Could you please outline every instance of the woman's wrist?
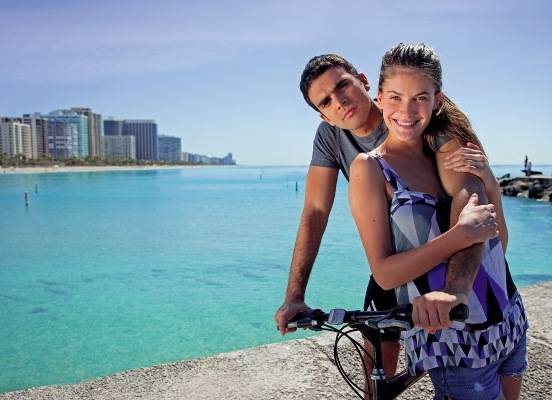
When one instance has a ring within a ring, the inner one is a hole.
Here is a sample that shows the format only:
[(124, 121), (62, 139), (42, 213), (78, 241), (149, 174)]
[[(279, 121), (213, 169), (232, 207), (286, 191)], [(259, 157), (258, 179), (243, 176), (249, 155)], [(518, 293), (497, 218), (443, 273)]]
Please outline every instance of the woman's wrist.
[(470, 229), (466, 226), (458, 222), (447, 232), (450, 234), (450, 241), (454, 244), (457, 249), (455, 252), (459, 251), (468, 247), (474, 244), (470, 234)]

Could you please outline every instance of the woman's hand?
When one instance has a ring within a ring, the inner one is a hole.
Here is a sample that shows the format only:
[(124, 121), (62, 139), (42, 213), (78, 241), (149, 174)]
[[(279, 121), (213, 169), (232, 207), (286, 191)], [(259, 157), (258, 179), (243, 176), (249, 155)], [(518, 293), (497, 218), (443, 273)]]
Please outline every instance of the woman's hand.
[(498, 235), (498, 226), (496, 222), (496, 213), (493, 204), (479, 205), (478, 200), (478, 195), (474, 193), (471, 196), (468, 202), (461, 212), (458, 219), (456, 226), (461, 229), (462, 236), (465, 240), (468, 247), (476, 243), (482, 243)]
[(488, 193), (496, 188), (497, 181), (489, 165), (487, 157), (485, 155), (478, 146), (472, 143), (468, 142), (465, 147), (461, 147), (444, 158), (444, 168), (458, 172), (465, 172), (470, 173), (480, 178), (484, 183), (486, 192)]

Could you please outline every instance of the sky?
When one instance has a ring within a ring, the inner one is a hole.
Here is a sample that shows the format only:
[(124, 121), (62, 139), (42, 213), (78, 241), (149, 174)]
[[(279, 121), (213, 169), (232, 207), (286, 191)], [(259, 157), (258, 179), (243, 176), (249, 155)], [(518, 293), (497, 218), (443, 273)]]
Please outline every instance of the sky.
[(552, 164), (552, 148), (547, 120), (552, 117), (552, 2), (545, 0), (431, 0), (287, 1), (238, 0), (228, 1), (195, 0), (177, 1), (0, 0), (0, 116), (11, 116), (79, 106), (90, 107), (105, 118), (111, 116), (122, 119), (156, 119), (159, 134), (182, 137), (182, 151), (218, 156), (231, 152), (240, 165), (308, 165), (319, 117), (304, 101), (298, 88), (300, 74), (310, 57), (325, 53), (337, 53), (349, 59), (376, 87), (381, 57), (385, 51), (400, 42), (424, 42), (434, 48), (442, 59), (444, 92), (468, 114), (483, 144), (492, 164), (521, 164), (526, 154), (534, 164)]

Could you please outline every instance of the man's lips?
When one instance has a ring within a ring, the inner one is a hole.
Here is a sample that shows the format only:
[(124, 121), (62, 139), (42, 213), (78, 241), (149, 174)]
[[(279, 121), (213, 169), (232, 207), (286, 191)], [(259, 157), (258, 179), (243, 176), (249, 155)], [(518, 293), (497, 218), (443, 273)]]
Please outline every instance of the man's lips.
[(349, 118), (355, 113), (356, 109), (355, 107), (351, 107), (351, 108), (347, 110), (344, 114), (342, 119), (345, 120)]

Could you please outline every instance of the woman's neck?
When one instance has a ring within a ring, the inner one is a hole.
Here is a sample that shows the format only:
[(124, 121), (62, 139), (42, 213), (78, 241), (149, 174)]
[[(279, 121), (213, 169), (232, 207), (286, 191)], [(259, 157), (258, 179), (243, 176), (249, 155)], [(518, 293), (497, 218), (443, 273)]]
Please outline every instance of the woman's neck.
[(412, 159), (416, 159), (424, 155), (423, 146), (423, 138), (421, 137), (414, 140), (409, 141), (401, 140), (397, 138), (390, 132), (388, 136), (384, 142), (380, 146), (378, 151), (382, 156), (387, 155), (393, 157), (398, 156), (403, 158)]

